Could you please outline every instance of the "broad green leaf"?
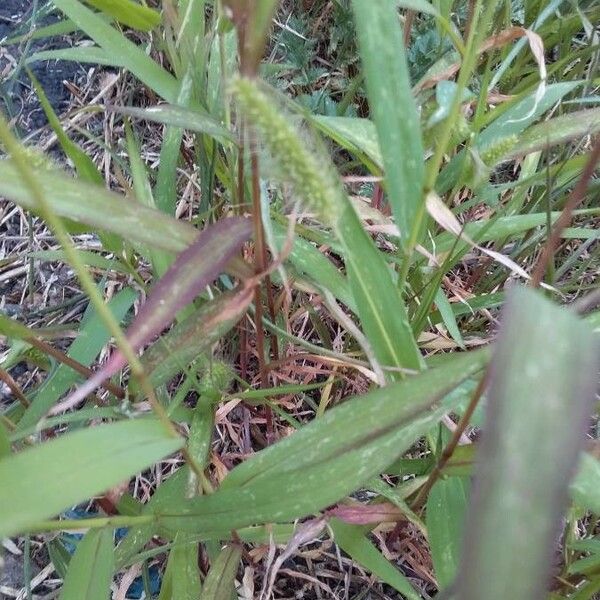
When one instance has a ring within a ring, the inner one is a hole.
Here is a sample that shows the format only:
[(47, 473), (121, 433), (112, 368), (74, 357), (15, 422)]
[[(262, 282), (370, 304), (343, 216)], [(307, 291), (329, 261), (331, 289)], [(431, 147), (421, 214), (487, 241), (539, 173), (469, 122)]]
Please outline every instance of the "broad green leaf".
[(419, 222), (423, 201), (424, 153), (421, 135), (420, 119), (412, 93), (401, 29), (394, 0), (381, 0), (377, 2), (366, 2), (362, 0), (352, 0), (361, 58), (364, 69), (370, 106), (377, 132), (385, 168), (385, 177), (389, 200), (396, 223), (402, 234), (402, 244), (406, 245), (415, 227), (422, 229), (424, 224)]
[(334, 540), (353, 560), (399, 592), (406, 598), (410, 600), (419, 600), (422, 596), (416, 592), (407, 578), (381, 554), (379, 550), (366, 538), (362, 527), (347, 524), (337, 519), (332, 519), (329, 524), (334, 534)]
[(233, 594), (235, 589), (235, 579), (242, 554), (241, 547), (234, 545), (229, 545), (222, 550), (214, 563), (211, 567), (205, 580), (200, 598), (200, 600), (231, 600)]
[(463, 380), (477, 373), (487, 362), (487, 351), (458, 354), (443, 365), (371, 393), (347, 401), (278, 443), (262, 451), (232, 470), (216, 493), (189, 501), (171, 510), (169, 515), (159, 515), (160, 523), (169, 531), (180, 528), (207, 536), (255, 524), (291, 520), (317, 512), (355, 490), (375, 475), (380, 473), (463, 399), (461, 394), (448, 394)]
[(155, 27), (160, 23), (160, 14), (156, 11), (148, 7), (129, 0), (83, 0), (88, 4), (99, 10), (123, 24), (140, 31), (149, 31)]
[(115, 54), (116, 48), (123, 67), (127, 69), (151, 89), (168, 102), (176, 102), (178, 86), (177, 80), (149, 57), (143, 50), (130, 41), (98, 15), (86, 7), (77, 0), (54, 0), (55, 6), (74, 22), (102, 48), (110, 54)]
[[(48, 377), (36, 393), (30, 406), (18, 423), (18, 429), (22, 431), (36, 424), (50, 409), (55, 402), (74, 384), (80, 380), (81, 376), (65, 364), (61, 364)], [(85, 366), (90, 366), (110, 339), (110, 335), (101, 319), (90, 307), (85, 315), (77, 337), (71, 345), (67, 353), (72, 358)], [(135, 293), (131, 288), (126, 288), (114, 296), (108, 304), (116, 320), (120, 323), (131, 307), (136, 297)]]
[(67, 434), (56, 439), (22, 451), (0, 460), (0, 537), (6, 537), (22, 532), (39, 521), (55, 515), (61, 511), (104, 491), (146, 468), (182, 447), (183, 439), (172, 436), (160, 422), (150, 419), (107, 424)]
[(438, 481), (431, 490), (428, 497), (426, 506), (428, 539), (436, 577), (440, 589), (446, 588), (453, 582), (457, 572), (462, 544), (462, 535), (465, 515), (467, 510), (468, 488), (465, 480), (458, 477), (449, 477)]
[[(357, 313), (356, 305), (346, 277), (337, 269), (329, 259), (312, 244), (297, 234), (287, 258), (299, 275), (305, 277), (309, 282), (326, 289), (355, 313)], [(287, 236), (286, 231), (274, 222), (274, 237), (280, 248), (285, 243)]]
[[(499, 140), (513, 136), (518, 136), (556, 103), (582, 83), (580, 82), (562, 82), (547, 86), (543, 97), (538, 101), (535, 92), (517, 100), (509, 106), (502, 106), (491, 112), (489, 118), (494, 120), (478, 135), (475, 147), (480, 152), (493, 146)], [(436, 190), (440, 196), (449, 191), (452, 186), (456, 184), (465, 156), (465, 150), (461, 150), (440, 173), (436, 185)]]
[(582, 446), (597, 383), (597, 368), (600, 358), (598, 341), (585, 322), (571, 312), (548, 301), (537, 291), (517, 287), (509, 296), (499, 339), (492, 365), (491, 383), (473, 496), (464, 533), (464, 551), (456, 586), (456, 596), (462, 600), (496, 599), (533, 600), (545, 598), (547, 580), (554, 550), (554, 543), (571, 478)]
[(64, 581), (59, 600), (108, 600), (111, 596), (110, 585), (112, 581), (114, 557), (113, 546), (113, 530), (108, 528), (88, 531), (80, 542), (70, 562)]
[(206, 112), (201, 112), (199, 108), (194, 109), (171, 105), (162, 105), (146, 108), (142, 108), (119, 106), (112, 105), (109, 110), (141, 119), (165, 124), (209, 135), (223, 140), (232, 141), (235, 139), (232, 133)]
[[(508, 238), (537, 227), (546, 226), (548, 218), (554, 223), (559, 217), (561, 213), (553, 210), (549, 215), (544, 213), (521, 214), (497, 218), (492, 221), (475, 221), (466, 223), (464, 230), (465, 235), (478, 243), (493, 241)], [(451, 250), (456, 244), (456, 236), (448, 232), (443, 232), (436, 237), (434, 243), (435, 251), (440, 254)], [(598, 214), (600, 209), (594, 208), (576, 212), (576, 214), (584, 215)]]
[[(57, 170), (47, 171), (31, 171), (31, 176), (37, 179), (53, 211), (59, 216), (118, 234), (125, 239), (172, 252), (181, 252), (196, 238), (198, 231), (192, 226), (134, 202), (129, 201), (122, 196), (99, 187), (72, 178), (65, 173)], [(0, 194), (32, 212), (36, 211), (36, 203), (31, 194), (28, 186), (23, 186), (20, 174), (10, 160), (1, 160), (0, 165)]]

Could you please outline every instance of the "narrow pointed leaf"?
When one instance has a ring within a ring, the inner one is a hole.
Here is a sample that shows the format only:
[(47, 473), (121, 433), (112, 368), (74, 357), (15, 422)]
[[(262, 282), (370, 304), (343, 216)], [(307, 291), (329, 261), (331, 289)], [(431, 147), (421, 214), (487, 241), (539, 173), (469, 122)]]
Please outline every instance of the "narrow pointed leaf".
[(79, 543), (69, 565), (60, 596), (60, 600), (108, 600), (111, 596), (110, 585), (112, 581), (114, 557), (113, 544), (113, 529), (91, 529)]
[[(199, 234), (195, 242), (178, 255), (163, 277), (155, 284), (127, 332), (127, 338), (134, 351), (139, 349), (172, 323), (177, 313), (185, 307), (208, 285), (222, 272), (229, 261), (252, 235), (252, 225), (250, 220), (242, 217), (232, 217), (220, 221), (208, 227)], [(125, 357), (118, 349), (100, 370), (64, 402), (70, 404), (75, 404), (84, 398), (100, 384), (122, 368), (126, 363)]]
[(407, 578), (381, 554), (377, 548), (366, 538), (362, 528), (344, 523), (334, 518), (329, 524), (333, 531), (335, 541), (340, 547), (345, 552), (357, 563), (368, 570), (410, 600), (418, 600), (422, 597), (415, 590)]
[(290, 520), (312, 514), (337, 501), (383, 470), (440, 420), (443, 415), (465, 399), (462, 393), (449, 394), (460, 382), (478, 372), (487, 361), (487, 351), (459, 355), (441, 366), (369, 394), (352, 399), (326, 413), (321, 418), (236, 467), (227, 477), (216, 494), (188, 501), (167, 515), (159, 515), (161, 524), (169, 530), (180, 527), (206, 535), (221, 529), (225, 531), (255, 524)]
[(160, 14), (156, 11), (148, 7), (129, 0), (85, 0), (86, 3), (100, 10), (122, 24), (141, 31), (149, 31), (155, 27), (160, 23)]
[[(59, 216), (115, 233), (126, 239), (152, 247), (162, 248), (171, 252), (180, 252), (192, 243), (198, 234), (197, 230), (190, 225), (135, 202), (127, 201), (124, 197), (100, 187), (74, 179), (60, 170), (44, 171), (37, 170), (30, 175), (36, 178), (52, 210)], [(10, 160), (1, 160), (0, 165), (0, 194), (32, 212), (36, 212), (36, 203), (28, 187), (23, 185), (20, 174)]]
[(174, 540), (174, 546), (171, 550), (159, 597), (159, 600), (198, 600), (201, 588), (200, 571), (198, 565), (198, 544), (189, 539), (183, 534), (177, 534)]
[(0, 460), (0, 537), (6, 537), (24, 531), (37, 521), (51, 517), (64, 510), (110, 488), (181, 448), (183, 439), (172, 436), (159, 421), (148, 419), (135, 421), (127, 421), (100, 426), (67, 434), (57, 439), (33, 447)]
[(438, 481), (430, 491), (427, 501), (427, 525), (428, 537), (435, 574), (440, 589), (444, 589), (453, 582), (457, 572), (462, 544), (462, 535), (465, 515), (467, 510), (468, 490), (467, 483), (460, 477), (450, 477)]
[[(33, 426), (49, 411), (52, 406), (69, 388), (80, 380), (81, 376), (65, 364), (61, 364), (48, 377), (37, 391), (30, 406), (18, 423), (18, 430), (23, 431)], [(89, 308), (90, 315), (86, 314), (78, 335), (69, 348), (67, 354), (85, 366), (89, 367), (110, 339), (110, 334), (98, 314)], [(131, 289), (127, 288), (114, 296), (108, 304), (113, 316), (120, 323), (133, 304), (137, 294)]]
[(492, 379), (472, 502), (465, 532), (465, 547), (455, 594), (462, 600), (488, 599), (536, 600), (546, 598), (546, 586), (560, 523), (560, 515), (566, 504), (569, 481), (574, 474), (592, 407), (600, 357), (597, 338), (575, 314), (548, 301), (538, 291), (517, 288), (510, 294), (492, 367)]
[(379, 144), (383, 157), (388, 195), (396, 223), (402, 234), (402, 242), (406, 243), (415, 224), (423, 201), (424, 153), (421, 137), (420, 118), (413, 98), (396, 2), (392, 0), (380, 0), (376, 2), (366, 2), (362, 0), (352, 0), (361, 58), (365, 75), (370, 107), (379, 138)]
[(203, 133), (222, 140), (233, 141), (234, 137), (231, 132), (210, 115), (197, 109), (188, 108), (172, 105), (162, 105), (146, 108), (142, 108), (118, 106), (113, 105), (106, 108), (115, 112), (150, 121), (178, 127), (199, 133)]
[(249, 288), (241, 288), (238, 292), (226, 293), (205, 304), (185, 319), (177, 324), (145, 351), (142, 357), (142, 364), (154, 388), (165, 383), (216, 342), (236, 324), (245, 313), (253, 298), (253, 290)]
[(212, 566), (205, 580), (200, 600), (231, 600), (235, 587), (235, 579), (242, 554), (241, 548), (237, 546), (231, 545), (223, 549)]

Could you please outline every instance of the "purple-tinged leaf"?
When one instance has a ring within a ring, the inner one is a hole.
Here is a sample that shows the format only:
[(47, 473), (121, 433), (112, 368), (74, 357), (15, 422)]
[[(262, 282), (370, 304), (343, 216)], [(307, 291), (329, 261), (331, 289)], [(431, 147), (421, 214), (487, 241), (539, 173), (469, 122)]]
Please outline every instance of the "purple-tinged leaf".
[[(220, 221), (202, 231), (191, 245), (180, 253), (163, 277), (155, 285), (131, 325), (127, 333), (127, 338), (133, 349), (137, 351), (172, 323), (177, 313), (186, 306), (209, 284), (223, 271), (228, 263), (252, 235), (252, 224), (250, 220), (242, 217), (232, 217)], [(77, 404), (103, 382), (125, 366), (126, 360), (122, 353), (117, 350), (100, 370), (65, 400), (54, 408), (51, 414), (55, 414)]]

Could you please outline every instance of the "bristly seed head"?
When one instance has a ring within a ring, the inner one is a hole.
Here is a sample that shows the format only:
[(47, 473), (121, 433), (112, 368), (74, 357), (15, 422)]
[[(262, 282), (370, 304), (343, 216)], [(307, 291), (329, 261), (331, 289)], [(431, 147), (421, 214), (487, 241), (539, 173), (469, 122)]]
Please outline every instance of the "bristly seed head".
[(344, 206), (344, 202), (340, 196), (343, 192), (336, 171), (328, 158), (309, 146), (282, 111), (278, 109), (274, 103), (255, 81), (247, 78), (238, 78), (231, 85), (231, 92), (237, 103), (240, 112), (255, 129), (281, 173), (282, 178), (291, 186), (293, 192), (308, 209), (314, 212), (324, 223), (334, 227)]

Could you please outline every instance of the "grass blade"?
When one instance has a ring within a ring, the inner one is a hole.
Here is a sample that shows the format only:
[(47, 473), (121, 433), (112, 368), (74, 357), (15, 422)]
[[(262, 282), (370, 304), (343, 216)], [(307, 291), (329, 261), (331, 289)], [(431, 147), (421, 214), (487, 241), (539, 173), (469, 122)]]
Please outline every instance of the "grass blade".
[(356, 562), (367, 569), (396, 590), (409, 600), (418, 600), (422, 597), (415, 590), (407, 578), (384, 557), (379, 551), (365, 536), (363, 528), (347, 524), (337, 519), (330, 520), (330, 526), (333, 531), (335, 541), (340, 547), (345, 552)]
[[(48, 411), (57, 400), (74, 384), (82, 377), (63, 363), (49, 376), (38, 390), (32, 403), (18, 423), (18, 430), (22, 431), (35, 425)], [(90, 313), (85, 316), (78, 335), (69, 348), (68, 355), (87, 367), (90, 365), (110, 339), (110, 334), (106, 329), (101, 318), (89, 308)], [(126, 289), (117, 294), (108, 304), (116, 319), (120, 322), (131, 307), (136, 297), (135, 291)]]
[(129, 0), (85, 0), (86, 3), (94, 7), (123, 24), (137, 30), (146, 32), (151, 30), (159, 24), (161, 19), (160, 14), (156, 11), (148, 7)]
[[(90, 225), (101, 230), (110, 231), (119, 235), (126, 239), (151, 247), (161, 248), (173, 252), (181, 252), (197, 237), (197, 230), (188, 224), (136, 203), (125, 201), (122, 196), (99, 187), (71, 178), (65, 173), (57, 170), (47, 171), (38, 170), (33, 174), (44, 191), (47, 201), (56, 215)], [(23, 185), (19, 173), (10, 160), (2, 160), (0, 164), (0, 193), (24, 208), (36, 212), (37, 205), (28, 187)]]
[(222, 140), (233, 141), (234, 137), (231, 132), (224, 127), (215, 119), (208, 114), (202, 112), (198, 109), (191, 109), (179, 106), (171, 105), (162, 105), (146, 108), (141, 108), (110, 105), (106, 107), (108, 110), (142, 119), (173, 126), (205, 134)]
[(455, 594), (462, 600), (488, 599), (537, 600), (545, 597), (545, 587), (561, 510), (566, 499), (568, 483), (575, 469), (594, 395), (599, 357), (597, 338), (586, 324), (569, 311), (559, 308), (532, 290), (518, 289), (511, 294), (492, 368), (492, 382), (473, 499), (465, 532), (466, 542)]
[(358, 36), (361, 59), (363, 63), (370, 105), (382, 152), (389, 199), (396, 222), (402, 234), (403, 245), (406, 249), (412, 232), (422, 230), (423, 208), (424, 153), (421, 136), (420, 119), (412, 94), (402, 34), (395, 0), (381, 0), (377, 2), (366, 2), (362, 0), (353, 0), (352, 4), (355, 15), (355, 23)]
[(40, 520), (53, 516), (61, 511), (104, 491), (182, 447), (183, 440), (166, 432), (163, 424), (156, 420), (146, 419), (135, 421), (125, 421), (78, 431), (23, 451), (0, 460), (0, 537), (7, 537), (25, 530)]
[(456, 476), (438, 480), (431, 490), (427, 500), (427, 527), (432, 559), (439, 588), (444, 589), (453, 582), (457, 572), (461, 549), (463, 525), (467, 507), (468, 491), (465, 480)]
[(235, 584), (235, 578), (242, 553), (240, 546), (230, 545), (223, 549), (218, 556), (211, 568), (205, 580), (201, 595), (199, 600), (230, 600), (234, 592)]
[(255, 524), (292, 520), (316, 512), (337, 501), (383, 470), (437, 423), (442, 416), (464, 398), (461, 394), (451, 394), (445, 402), (446, 395), (466, 378), (478, 372), (487, 361), (487, 351), (461, 354), (439, 367), (346, 402), (287, 438), (259, 453), (233, 470), (215, 494), (188, 501), (169, 514), (159, 514), (161, 524), (169, 531), (183, 529), (206, 536)]
[[(163, 277), (157, 282), (127, 331), (127, 339), (133, 349), (138, 350), (174, 321), (177, 313), (186, 306), (208, 285), (222, 272), (229, 261), (252, 235), (252, 224), (250, 220), (242, 217), (232, 217), (217, 222), (201, 232), (194, 243), (178, 255)], [(127, 361), (123, 353), (117, 349), (101, 369), (53, 410), (74, 405), (82, 400), (97, 387), (126, 365)]]
[(110, 596), (110, 585), (112, 581), (114, 557), (113, 544), (113, 529), (99, 529), (89, 531), (78, 544), (75, 552), (70, 562), (60, 595), (60, 600), (107, 600)]

